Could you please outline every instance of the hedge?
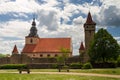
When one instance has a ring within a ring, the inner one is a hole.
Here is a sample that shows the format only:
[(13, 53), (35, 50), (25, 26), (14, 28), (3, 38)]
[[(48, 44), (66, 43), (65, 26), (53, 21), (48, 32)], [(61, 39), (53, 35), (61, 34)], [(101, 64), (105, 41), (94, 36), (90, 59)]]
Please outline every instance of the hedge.
[(83, 69), (92, 69), (92, 64), (90, 63), (85, 63), (82, 68)]
[(0, 69), (16, 69), (23, 68), (27, 68), (27, 65), (23, 64), (3, 64), (5, 65), (0, 65)]
[(70, 66), (71, 69), (81, 69), (83, 65), (80, 63), (71, 63)]

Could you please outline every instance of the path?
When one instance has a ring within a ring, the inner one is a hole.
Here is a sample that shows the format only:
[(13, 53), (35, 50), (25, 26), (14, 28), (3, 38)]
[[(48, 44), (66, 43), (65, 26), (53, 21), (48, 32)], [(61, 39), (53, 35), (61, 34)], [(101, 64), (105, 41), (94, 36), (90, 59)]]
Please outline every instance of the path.
[(87, 76), (92, 76), (105, 77), (115, 78), (119, 78), (120, 80), (120, 75), (115, 75), (107, 74), (103, 74), (91, 73), (81, 73), (69, 72), (31, 72), (31, 74), (61, 74), (70, 75), (74, 75)]

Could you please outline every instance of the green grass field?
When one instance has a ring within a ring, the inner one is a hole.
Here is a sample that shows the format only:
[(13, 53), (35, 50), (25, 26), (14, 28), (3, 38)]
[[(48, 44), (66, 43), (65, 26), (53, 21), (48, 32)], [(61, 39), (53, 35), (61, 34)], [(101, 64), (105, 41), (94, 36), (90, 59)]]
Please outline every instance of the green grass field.
[(120, 80), (120, 79), (114, 78), (100, 77), (95, 77), (85, 76), (71, 75), (61, 75), (53, 74), (55, 75), (49, 74), (50, 75), (44, 74), (24, 74), (10, 73), (0, 73), (0, 80)]
[[(88, 76), (72, 75), (56, 74), (41, 74), (37, 73), (33, 74), (25, 74), (27, 73), (23, 74), (19, 74), (17, 70), (15, 69), (11, 70), (0, 70), (0, 80), (120, 80), (120, 79), (116, 78), (102, 77), (92, 76)], [(114, 69), (89, 69), (85, 70), (77, 69), (70, 69), (70, 72), (73, 72), (73, 74), (76, 73), (90, 73), (105, 74), (120, 75), (120, 68), (116, 68)], [(31, 72), (58, 72), (58, 70), (56, 69), (31, 69)], [(9, 73), (9, 72), (13, 72), (14, 73)], [(65, 72), (64, 70), (63, 72)]]
[[(107, 74), (120, 75), (120, 68), (112, 68), (114, 69), (110, 68), (112, 69), (70, 69), (70, 72), (85, 73), (94, 73), (103, 74)], [(58, 69), (32, 69), (29, 71), (34, 72), (58, 72)], [(7, 69), (9, 70), (0, 70), (0, 72), (18, 72), (16, 69), (14, 70), (15, 69), (11, 70)], [(65, 71), (64, 70), (64, 72), (65, 72)]]
[[(85, 73), (94, 73), (103, 74), (107, 74), (120, 75), (120, 68), (115, 68), (113, 69), (70, 69), (70, 72)], [(35, 72), (58, 72), (58, 70), (56, 69), (33, 69), (30, 71)]]

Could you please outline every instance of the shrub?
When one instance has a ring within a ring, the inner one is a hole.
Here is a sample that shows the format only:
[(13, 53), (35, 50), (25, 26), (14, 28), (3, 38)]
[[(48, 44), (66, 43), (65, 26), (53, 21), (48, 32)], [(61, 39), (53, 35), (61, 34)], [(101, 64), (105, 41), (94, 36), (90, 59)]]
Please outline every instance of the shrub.
[(71, 65), (70, 63), (70, 68), (73, 69), (81, 69), (82, 68), (82, 64), (80, 63), (72, 63)]
[(52, 68), (51, 66), (52, 69), (57, 69), (58, 68), (58, 64), (52, 64)]
[(120, 54), (117, 60), (118, 67), (120, 67)]
[(92, 67), (91, 63), (85, 63), (82, 68), (83, 69), (92, 69)]
[(18, 69), (23, 68), (27, 68), (27, 65), (23, 64), (4, 64), (6, 65), (2, 65), (1, 64), (0, 69)]

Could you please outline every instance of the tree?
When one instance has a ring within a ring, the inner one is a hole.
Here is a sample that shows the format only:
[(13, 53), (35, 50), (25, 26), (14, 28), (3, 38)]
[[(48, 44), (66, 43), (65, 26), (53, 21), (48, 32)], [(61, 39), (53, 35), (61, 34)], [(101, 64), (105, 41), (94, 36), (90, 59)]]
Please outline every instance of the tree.
[(114, 60), (117, 60), (117, 58), (119, 55), (119, 50), (120, 48), (117, 42), (106, 30), (102, 28), (103, 29), (101, 29), (96, 33), (92, 42), (91, 43), (90, 48), (88, 52), (89, 53), (90, 59), (92, 62), (104, 62), (102, 63), (112, 61)]
[(0, 54), (0, 58), (8, 56), (5, 54)]
[(66, 60), (67, 60), (69, 56), (70, 50), (65, 48), (61, 48), (60, 51), (61, 49), (62, 55), (57, 57), (57, 62), (61, 64), (61, 63), (65, 63), (63, 64), (66, 65)]

